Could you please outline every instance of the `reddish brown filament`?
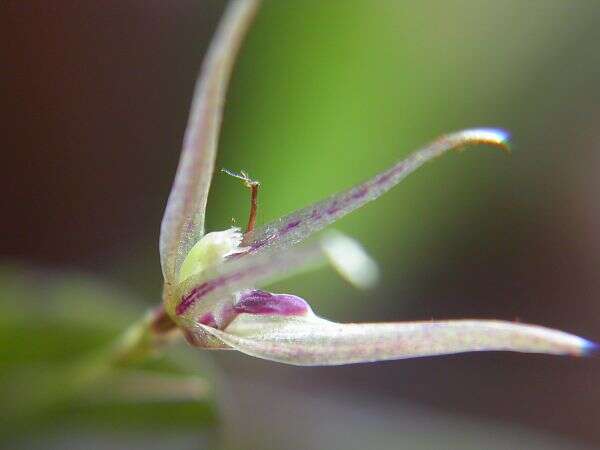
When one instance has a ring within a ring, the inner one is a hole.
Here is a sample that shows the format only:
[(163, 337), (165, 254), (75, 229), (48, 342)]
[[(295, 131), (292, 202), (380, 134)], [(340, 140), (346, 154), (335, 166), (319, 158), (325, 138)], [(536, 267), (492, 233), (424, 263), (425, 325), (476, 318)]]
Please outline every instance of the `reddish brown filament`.
[(221, 171), (229, 175), (239, 179), (243, 182), (245, 186), (251, 189), (251, 206), (247, 225), (245, 234), (247, 235), (253, 231), (255, 227), (257, 214), (258, 204), (258, 192), (260, 185), (258, 181), (251, 179), (247, 173), (243, 171), (239, 173), (233, 172), (227, 169), (221, 169)]
[(252, 232), (254, 230), (256, 222), (258, 206), (258, 192), (260, 185), (258, 182), (254, 181), (249, 183), (248, 182), (248, 186), (251, 190), (251, 204), (248, 222), (246, 228), (246, 233)]

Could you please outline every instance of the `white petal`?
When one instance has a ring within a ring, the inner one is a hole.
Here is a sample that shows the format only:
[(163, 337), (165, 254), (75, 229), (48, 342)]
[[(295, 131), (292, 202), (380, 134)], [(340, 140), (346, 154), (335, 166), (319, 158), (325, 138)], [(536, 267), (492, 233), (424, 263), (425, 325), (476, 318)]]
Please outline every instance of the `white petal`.
[(539, 326), (500, 321), (470, 320), (390, 323), (340, 324), (321, 319), (313, 315), (293, 317), (241, 314), (223, 331), (200, 325), (199, 326), (233, 348), (252, 356), (295, 365), (337, 365), (477, 351), (509, 351), (535, 353), (584, 355), (595, 346), (585, 339), (563, 332)]
[(223, 263), (226, 256), (239, 251), (239, 245), (242, 239), (242, 235), (239, 229), (234, 227), (223, 231), (209, 233), (203, 236), (192, 248), (188, 253), (181, 265), (178, 272), (178, 282), (182, 282), (187, 278), (193, 275), (200, 273), (208, 267)]
[(361, 245), (355, 240), (337, 231), (330, 231), (327, 235), (328, 239), (324, 241), (325, 243), (325, 252), (331, 264), (338, 272), (345, 279), (354, 286), (362, 289), (369, 288), (376, 284), (379, 274), (378, 267), (375, 261), (369, 256)]

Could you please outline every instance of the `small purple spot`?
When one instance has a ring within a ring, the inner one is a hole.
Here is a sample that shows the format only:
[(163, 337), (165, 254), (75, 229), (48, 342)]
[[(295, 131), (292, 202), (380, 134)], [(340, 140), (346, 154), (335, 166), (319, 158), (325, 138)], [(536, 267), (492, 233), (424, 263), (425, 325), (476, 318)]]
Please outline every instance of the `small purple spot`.
[(176, 306), (176, 314), (179, 315), (183, 314), (197, 299), (199, 297), (209, 290), (210, 286), (209, 282), (206, 282), (193, 289), (186, 295), (183, 296), (180, 303)]
[(351, 195), (351, 199), (357, 200), (365, 196), (368, 192), (368, 188), (365, 186), (363, 186)]
[(213, 313), (209, 312), (202, 316), (198, 319), (198, 323), (205, 325), (210, 327), (217, 328), (217, 324), (214, 316)]
[(238, 302), (233, 307), (234, 311), (241, 313), (268, 315), (281, 315), (285, 316), (302, 315), (310, 310), (308, 303), (301, 298), (293, 295), (285, 294), (274, 294), (269, 292), (257, 290), (243, 292)]
[(320, 219), (322, 216), (321, 212), (317, 209), (314, 209), (311, 214), (310, 219)]
[(389, 173), (382, 174), (375, 182), (376, 185), (386, 184), (393, 174), (392, 172), (387, 172)]
[(298, 219), (291, 222), (290, 222), (283, 227), (280, 232), (282, 235), (287, 233), (299, 225), (300, 225), (301, 221), (302, 220)]
[(393, 175), (396, 175), (404, 171), (405, 169), (405, 165), (404, 163), (400, 163), (393, 167), (391, 171)]
[(374, 180), (376, 185), (386, 184), (392, 177), (397, 175), (404, 171), (405, 169), (404, 165), (403, 163), (399, 163), (399, 164), (393, 167), (385, 173), (381, 175), (378, 179)]
[(333, 215), (334, 214), (340, 210), (340, 208), (338, 205), (338, 200), (334, 200), (331, 205), (327, 208), (325, 212), (329, 215)]
[(274, 239), (275, 235), (270, 235), (262, 239), (255, 241), (250, 244), (250, 251), (242, 254), (245, 254), (253, 252), (258, 249), (259, 249), (267, 244)]

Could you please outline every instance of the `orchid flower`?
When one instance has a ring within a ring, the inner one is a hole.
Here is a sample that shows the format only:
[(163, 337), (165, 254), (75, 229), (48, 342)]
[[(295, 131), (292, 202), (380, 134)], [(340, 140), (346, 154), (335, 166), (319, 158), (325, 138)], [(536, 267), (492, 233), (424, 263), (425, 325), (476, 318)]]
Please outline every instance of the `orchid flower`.
[(289, 294), (272, 293), (261, 289), (268, 283), (327, 261), (352, 283), (362, 287), (371, 285), (377, 278), (377, 267), (356, 241), (339, 233), (329, 233), (306, 243), (307, 238), (349, 213), (382, 195), (427, 162), (450, 151), (474, 145), (486, 145), (507, 150), (508, 133), (499, 129), (468, 129), (443, 136), (363, 183), (259, 227), (255, 226), (259, 184), (244, 173), (232, 175), (242, 179), (252, 193), (251, 211), (247, 229), (232, 228), (205, 234), (204, 227), (207, 199), (213, 173), (224, 100), (235, 57), (259, 5), (255, 0), (233, 0), (228, 7), (209, 49), (196, 87), (178, 169), (162, 223), (160, 237), (160, 256), (164, 282), (164, 322), (180, 328), (192, 345), (207, 349), (233, 349), (255, 357), (297, 365), (333, 365), (477, 351), (499, 350), (536, 353), (586, 355), (598, 348), (592, 342), (568, 333), (539, 326), (492, 320), (470, 320), (340, 324), (318, 317), (303, 298)]

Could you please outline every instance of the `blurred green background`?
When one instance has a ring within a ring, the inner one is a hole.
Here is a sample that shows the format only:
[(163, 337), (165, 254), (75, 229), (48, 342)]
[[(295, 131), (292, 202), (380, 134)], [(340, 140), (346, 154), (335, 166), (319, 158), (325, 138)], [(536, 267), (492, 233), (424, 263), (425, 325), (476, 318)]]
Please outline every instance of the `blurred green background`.
[[(0, 444), (6, 448), (250, 448), (255, 449), (600, 448), (600, 364), (596, 360), (508, 354), (473, 354), (335, 368), (292, 368), (231, 353), (209, 353), (182, 347), (140, 368), (133, 376), (152, 377), (149, 386), (162, 386), (155, 377), (187, 376), (192, 394), (151, 390), (152, 395), (69, 395), (73, 382), (69, 364), (104, 344), (147, 306), (159, 302), (161, 283), (157, 246), (159, 224), (177, 162), (193, 85), (204, 52), (225, 4), (217, 1), (6, 2), (0, 5), (0, 42), (5, 56), (2, 72), (2, 179), (4, 184), (0, 282)], [(382, 265), (380, 287), (368, 292), (355, 292), (329, 270), (307, 274), (272, 287), (306, 297), (320, 315), (342, 321), (480, 317), (534, 322), (600, 340), (600, 264), (599, 151), (600, 4), (588, 0), (480, 1), (311, 1), (266, 1), (241, 52), (227, 101), (218, 167), (244, 169), (262, 182), (259, 222), (265, 222), (365, 179), (442, 133), (475, 126), (499, 126), (512, 131), (514, 152), (510, 158), (488, 148), (450, 155), (421, 170), (382, 198), (339, 222), (335, 226), (360, 240)], [(233, 179), (216, 174), (209, 201), (208, 230), (218, 230), (246, 220), (248, 193)]]

